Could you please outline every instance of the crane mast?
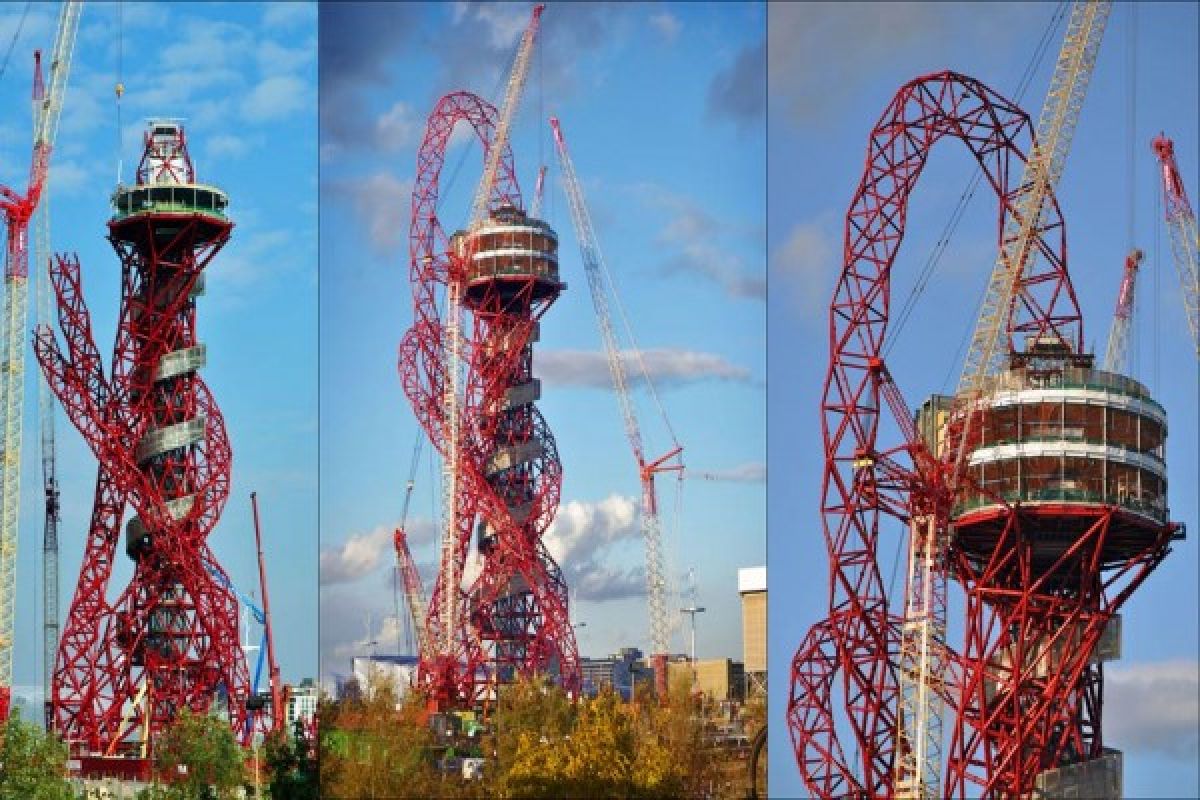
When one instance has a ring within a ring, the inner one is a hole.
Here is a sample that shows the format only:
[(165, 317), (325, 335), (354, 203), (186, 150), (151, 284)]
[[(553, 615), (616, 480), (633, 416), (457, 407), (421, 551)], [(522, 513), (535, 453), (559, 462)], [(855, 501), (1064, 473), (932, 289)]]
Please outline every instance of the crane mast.
[[(43, 548), (43, 670), (44, 708), (47, 731), (52, 725), (51, 687), (59, 632), (58, 524), (60, 519), (60, 497), (56, 471), (56, 445), (54, 399), (45, 376), (38, 378), (38, 400), (44, 505)], [(46, 102), (58, 106), (42, 115), (42, 129), (37, 134), (52, 147), (55, 139), (62, 98), (65, 91), (82, 4), (78, 2), (63, 2), (50, 69), (50, 89)], [(42, 200), (34, 214), (34, 262), (37, 278), (35, 318), (38, 326), (51, 324), (51, 302), (48, 269), (51, 253), (49, 191), (49, 176), (48, 172), (42, 190)]]
[(1195, 214), (1190, 204), (1175, 158), (1173, 141), (1161, 133), (1151, 143), (1161, 168), (1164, 197), (1164, 207), (1176, 268), (1179, 273), (1187, 321), (1197, 353), (1200, 358), (1200, 262), (1200, 235)]
[(1134, 249), (1126, 258), (1115, 311), (1105, 352), (1104, 369), (1110, 372), (1124, 373), (1128, 371), (1128, 342), (1134, 302), (1136, 278), (1143, 256), (1141, 249)]
[[(1036, 135), (1005, 220), (1000, 251), (992, 271), (960, 378), (957, 395), (963, 401), (961, 430), (945, 456), (951, 460), (949, 478), (954, 487), (963, 470), (975, 402), (987, 377), (995, 371), (1003, 356), (999, 340), (1015, 299), (1013, 291), (1036, 257), (1033, 246), (1047, 222), (1044, 215), (1064, 168), (1111, 8), (1109, 0), (1077, 0), (1072, 6), (1064, 39), (1037, 125)], [(899, 680), (901, 712), (898, 716), (895, 774), (897, 796), (914, 798), (939, 797), (941, 766), (940, 760), (942, 691), (948, 660), (945, 656), (946, 578), (942, 568), (948, 540), (945, 521), (912, 514), (909, 571), (901, 638)]]
[(268, 667), (269, 686), (271, 697), (271, 730), (282, 731), (286, 715), (284, 707), (284, 690), (281, 680), (281, 675), (275, 655), (272, 624), (263, 550), (259, 512), (256, 491), (250, 494), (253, 515), (262, 601), (262, 612)]
[[(7, 225), (3, 330), (0, 334), (0, 426), (3, 454), (0, 460), (0, 720), (7, 719), (11, 705), (17, 527), (19, 519), (21, 451), (24, 402), (25, 332), (28, 312), (29, 224), (42, 199), (71, 61), (81, 3), (68, 1), (61, 8), (51, 60), (48, 87), (42, 80), (40, 54), (35, 54), (33, 103), (34, 133), (28, 188), (23, 195), (0, 186), (0, 203)], [(44, 603), (53, 591), (54, 630), (45, 630), (44, 636), (57, 635), (57, 483), (46, 500), (47, 514), (54, 513), (44, 539), (43, 553), (53, 544), (54, 554), (44, 565)], [(35, 262), (40, 270), (48, 261), (48, 218), (44, 217), (35, 230), (36, 247)], [(49, 466), (47, 482), (53, 479), (53, 460), (43, 463), (44, 473)], [(47, 646), (46, 658), (52, 663), (53, 646)]]
[[(441, 652), (451, 652), (460, 614), (458, 606), (461, 578), (453, 544), (459, 527), (457, 500), (459, 491), (461, 430), (460, 409), (463, 362), (462, 312), (463, 277), (460, 273), (447, 277), (446, 325), (443, 343), (448, 361), (448, 379), (442, 391), (442, 403), (447, 429), (442, 481), (443, 536), (441, 546), (441, 584), (446, 592), (447, 613), (443, 614), (439, 640)], [(477, 230), (486, 219), (502, 156), (507, 146), (510, 128), (522, 95), (544, 4), (538, 4), (533, 9), (531, 19), (521, 39), (509, 78), (492, 141), (486, 149), (484, 168), (474, 199), (469, 220), (471, 232)]]
[(393, 542), (406, 600), (417, 642), (418, 652), (423, 660), (433, 660), (434, 654), (426, 626), (427, 614), (427, 604), (421, 580), (407, 544), (407, 536), (403, 526), (396, 528), (393, 537)]
[(565, 190), (580, 248), (581, 256), (626, 434), (637, 464), (641, 486), (641, 525), (646, 553), (646, 570), (651, 641), (659, 690), (665, 689), (665, 658), (668, 652), (670, 628), (667, 611), (667, 590), (663, 563), (662, 540), (655, 486), (655, 475), (660, 472), (682, 470), (681, 458), (682, 448), (676, 441), (666, 454), (652, 461), (646, 459), (640, 427), (632, 400), (624, 357), (619, 347), (613, 325), (603, 276), (607, 272), (585, 200), (557, 118), (552, 117), (550, 121), (560, 162)]

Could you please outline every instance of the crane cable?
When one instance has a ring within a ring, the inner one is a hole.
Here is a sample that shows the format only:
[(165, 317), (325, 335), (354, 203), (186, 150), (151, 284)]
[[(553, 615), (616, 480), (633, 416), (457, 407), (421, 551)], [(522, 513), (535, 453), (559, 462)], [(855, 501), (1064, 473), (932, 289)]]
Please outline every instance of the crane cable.
[(2, 64), (0, 64), (0, 79), (6, 72), (16, 45), (23, 29), (32, 0), (29, 0), (25, 5), (22, 11), (20, 19), (8, 47)]
[[(418, 432), (413, 447), (400, 522), (400, 529), (405, 530), (412, 496), (415, 485), (415, 480), (421, 459), (424, 437)], [(401, 578), (400, 567), (397, 553), (397, 562), (394, 567), (394, 578), (393, 582), (395, 615), (397, 628), (396, 632), (398, 650), (401, 645), (400, 637), (401, 625), (400, 592), (399, 586)], [(412, 635), (411, 626), (405, 624), (406, 642), (409, 652), (412, 652)], [(417, 624), (422, 624), (421, 621), (413, 621)], [(410, 607), (410, 616), (413, 611)]]
[[(1126, 243), (1125, 252), (1132, 253), (1135, 246), (1138, 200), (1137, 185), (1137, 169), (1138, 157), (1136, 145), (1137, 141), (1137, 68), (1138, 62), (1137, 43), (1138, 21), (1136, 4), (1130, 4), (1130, 19), (1126, 37), (1127, 107), (1126, 112), (1127, 133), (1126, 196), (1127, 208)], [(1137, 342), (1137, 327), (1131, 320), (1126, 323), (1128, 327), (1127, 335), (1134, 339), (1134, 346), (1129, 348), (1126, 367), (1132, 375), (1140, 375)], [(1137, 299), (1136, 292), (1133, 300), (1136, 305)]]
[(123, 82), (123, 4), (122, 0), (118, 0), (116, 4), (117, 14), (117, 54), (116, 81), (114, 89), (115, 99), (116, 127), (116, 184), (121, 186), (122, 178), (122, 133), (123, 129), (121, 101), (125, 90)]

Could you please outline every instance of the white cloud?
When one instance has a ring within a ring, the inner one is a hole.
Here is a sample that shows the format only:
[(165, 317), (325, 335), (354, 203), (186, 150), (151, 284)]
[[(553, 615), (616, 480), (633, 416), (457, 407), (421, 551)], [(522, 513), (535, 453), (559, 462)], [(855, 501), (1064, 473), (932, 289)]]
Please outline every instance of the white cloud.
[(828, 304), (830, 282), (838, 267), (831, 232), (831, 217), (824, 215), (814, 221), (803, 222), (794, 226), (783, 243), (772, 254), (772, 280), (776, 282), (773, 287), (791, 302), (792, 307), (798, 310), (803, 318), (815, 319)]
[[(655, 386), (661, 388), (708, 380), (748, 382), (752, 376), (749, 369), (733, 363), (716, 354), (673, 348), (655, 348), (641, 351), (646, 370)], [(612, 385), (607, 356), (601, 351), (559, 349), (543, 349), (538, 352), (535, 359), (535, 373), (550, 385), (608, 388)], [(631, 351), (622, 351), (628, 378), (633, 385), (644, 383), (644, 374), (638, 366)]]
[[(480, 4), (473, 7), (475, 19), (483, 23), (488, 33), (491, 46), (495, 48), (507, 48), (515, 46), (522, 33), (529, 23), (529, 8), (522, 4), (493, 3), (495, 4)], [(460, 10), (455, 8), (455, 22), (461, 21), (463, 16)]]
[(1151, 753), (1194, 763), (1200, 753), (1200, 662), (1179, 660), (1113, 666), (1105, 670), (1105, 690), (1103, 719), (1106, 743), (1130, 753)]
[(359, 217), (365, 222), (369, 241), (378, 254), (386, 256), (394, 255), (407, 234), (412, 190), (412, 180), (401, 180), (386, 172), (378, 172), (362, 180), (334, 186), (335, 193), (348, 197)]
[[(425, 121), (417, 115), (411, 106), (403, 101), (399, 101), (376, 120), (376, 138), (378, 146), (385, 152), (393, 152), (409, 148), (419, 142)], [(456, 132), (461, 129), (467, 126), (456, 126)]]
[(612, 548), (621, 542), (640, 537), (639, 510), (633, 498), (612, 495), (602, 501), (571, 501), (563, 504), (543, 539), (547, 548), (564, 572), (567, 584), (576, 598), (598, 602), (645, 594), (645, 574), (641, 564), (623, 566), (615, 563)]
[(669, 217), (658, 238), (659, 242), (674, 253), (665, 264), (666, 271), (674, 274), (697, 275), (706, 277), (723, 288), (731, 297), (765, 299), (766, 283), (763, 263), (749, 264), (729, 246), (729, 239), (742, 239), (757, 247), (762, 238), (760, 228), (727, 220), (710, 213), (691, 198), (653, 184), (643, 183), (634, 187), (634, 191), (647, 206), (669, 213)]
[[(381, 565), (394, 563), (393, 534), (398, 524), (381, 524), (368, 532), (351, 535), (338, 546), (323, 549), (320, 555), (320, 584), (329, 584), (355, 581), (376, 571)], [(433, 524), (427, 520), (415, 520), (407, 528), (410, 550), (416, 545), (433, 540), (435, 533)]]
[[(251, 141), (244, 137), (228, 133), (222, 133), (208, 138), (205, 142), (206, 157), (214, 161), (228, 158), (239, 158), (247, 154), (252, 146)], [(259, 144), (257, 139), (255, 145)]]
[(278, 75), (266, 78), (257, 84), (245, 97), (242, 102), (242, 115), (251, 122), (262, 122), (282, 119), (304, 108), (309, 104), (311, 86), (293, 75)]
[(678, 18), (668, 12), (665, 11), (652, 15), (649, 20), (652, 27), (669, 43), (673, 43), (676, 39), (681, 31), (682, 25)]
[(262, 21), (264, 28), (274, 30), (287, 29), (315, 23), (317, 15), (317, 2), (271, 2), (265, 4)]

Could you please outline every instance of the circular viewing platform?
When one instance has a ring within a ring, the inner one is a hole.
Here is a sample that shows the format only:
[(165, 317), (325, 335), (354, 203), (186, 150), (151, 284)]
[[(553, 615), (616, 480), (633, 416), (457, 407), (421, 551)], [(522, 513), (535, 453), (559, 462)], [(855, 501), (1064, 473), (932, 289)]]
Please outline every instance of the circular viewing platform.
[(226, 193), (216, 187), (200, 184), (147, 184), (134, 186), (121, 186), (113, 193), (112, 202), (114, 210), (113, 220), (118, 221), (134, 215), (149, 214), (199, 214), (217, 217), (227, 221), (226, 210), (229, 201)]
[(1164, 451), (1167, 428), (1166, 414), (1142, 384), (1127, 377), (1084, 366), (1070, 366), (1051, 372), (1016, 367), (996, 376), (986, 384), (970, 429), (971, 445), (967, 469), (971, 481), (951, 513), (961, 546), (985, 554), (1003, 522), (1005, 503), (1019, 505), (1020, 514), (1037, 518), (1038, 548), (1053, 559), (1111, 506), (1122, 512), (1105, 545), (1104, 560), (1119, 559), (1138, 547), (1146, 534), (1167, 523), (1167, 479)]
[(511, 206), (502, 206), (491, 213), (483, 225), (473, 232), (456, 232), (450, 239), (451, 250), (465, 265), (466, 299), (470, 302), (483, 302), (489, 294), (497, 293), (505, 299), (525, 290), (530, 291), (530, 300), (541, 300), (558, 294), (564, 288), (559, 279), (557, 234), (546, 222), (528, 216), (522, 211)]

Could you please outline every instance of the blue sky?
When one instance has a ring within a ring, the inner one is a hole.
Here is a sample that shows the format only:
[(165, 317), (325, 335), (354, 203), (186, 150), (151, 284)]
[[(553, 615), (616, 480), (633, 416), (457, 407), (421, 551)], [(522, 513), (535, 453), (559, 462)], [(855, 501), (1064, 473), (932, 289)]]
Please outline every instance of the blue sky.
[[(119, 262), (104, 237), (118, 158), (115, 91), (119, 40), (124, 51), (121, 156), (128, 182), (139, 158), (145, 117), (183, 117), (199, 179), (227, 190), (235, 226), (231, 241), (208, 269), (206, 294), (199, 302), (199, 337), (208, 346), (208, 365), (202, 372), (223, 412), (233, 448), (232, 491), (223, 517), (209, 541), (238, 588), (259, 594), (248, 492), (259, 492), (279, 660), (285, 681), (315, 675), (316, 665), (316, 288), (316, 8), (310, 5), (206, 4), (121, 4), (123, 24), (118, 36), (118, 4), (85, 4), (50, 177), (53, 249), (78, 252), (99, 348), (110, 353), (118, 301)], [(42, 502), (37, 427), (36, 364), (29, 353), (17, 594), (15, 677), (18, 695), (41, 706), (41, 580)], [(23, 187), (28, 172), (30, 128), (28, 105), (33, 48), (50, 51), (58, 6), (33, 3), (0, 88), (7, 114), (0, 122), (0, 182)], [(79, 569), (95, 480), (95, 461), (75, 428), (58, 412), (58, 466), (62, 494), (60, 608), (66, 613)], [(23, 3), (0, 9), (0, 38), (7, 46), (20, 19)], [(122, 555), (114, 572), (110, 597), (126, 586), (131, 568)]]
[[(559, 115), (611, 270), (654, 374), (690, 468), (738, 479), (685, 483), (678, 536), (668, 536), (676, 574), (695, 568), (698, 601), (710, 610), (698, 620), (698, 655), (741, 657), (736, 568), (761, 564), (765, 556), (765, 387), (763, 59), (765, 10), (737, 5), (549, 5), (542, 19), (541, 42), (512, 138), (519, 178), (529, 197), (539, 162), (555, 161), (546, 116)], [(391, 530), (399, 519), (413, 446), (419, 433), (395, 371), (397, 346), (411, 319), (406, 240), (415, 156), (429, 110), (443, 93), (466, 88), (496, 101), (530, 9), (526, 4), (382, 6), (364, 3), (322, 10), (321, 548), (322, 674), (347, 673), (350, 658), (375, 638), (382, 653), (397, 648), (391, 585)], [(648, 628), (636, 507), (638, 482), (607, 373), (556, 163), (551, 163), (544, 214), (560, 234), (562, 275), (570, 287), (544, 317), (533, 370), (543, 381), (542, 410), (556, 438), (565, 474), (562, 509), (547, 541), (575, 592), (581, 654), (600, 657), (626, 645), (647, 646)], [(448, 230), (463, 224), (481, 165), (477, 149), (448, 156), (442, 216)], [(415, 559), (429, 583), (434, 562), (433, 484), (426, 447), (410, 514)], [(647, 397), (638, 392), (648, 452), (662, 452), (669, 441)], [(674, 480), (663, 481), (660, 491), (667, 529), (674, 529)]]
[[(947, 68), (968, 73), (1011, 98), (1056, 5), (1052, 4), (917, 5), (805, 4), (772, 7), (769, 22), (769, 311), (770, 525), (772, 718), (782, 720), (787, 699), (790, 661), (807, 628), (826, 611), (828, 576), (818, 508), (821, 449), (818, 403), (828, 359), (828, 303), (840, 264), (843, 218), (862, 171), (867, 134), (900, 85), (918, 75)], [(1197, 5), (1144, 3), (1137, 6), (1135, 37), (1131, 6), (1115, 5), (1059, 192), (1067, 223), (1070, 268), (1084, 314), (1086, 339), (1102, 354), (1133, 220), (1134, 243), (1145, 251), (1135, 321), (1133, 368), (1170, 415), (1168, 458), (1171, 514), (1193, 531), (1124, 608), (1123, 659), (1106, 668), (1106, 743), (1124, 751), (1126, 797), (1197, 796), (1197, 523), (1197, 373), (1161, 213), (1160, 188), (1148, 141), (1163, 128), (1175, 139), (1178, 161), (1194, 202), (1200, 192), (1197, 176)], [(935, 391), (951, 390), (961, 364), (949, 363), (974, 314), (974, 304), (994, 260), (995, 200), (979, 191), (888, 361), (910, 407)], [(973, 164), (966, 149), (950, 141), (934, 152), (911, 201), (907, 237), (893, 271), (893, 299), (903, 301), (970, 177)], [(784, 724), (772, 729), (771, 795), (803, 795)], [(1061, 38), (1061, 24), (1022, 104), (1037, 118)], [(1133, 185), (1128, 181), (1131, 74), (1136, 75)], [(883, 527), (884, 575), (890, 571), (897, 529)]]

